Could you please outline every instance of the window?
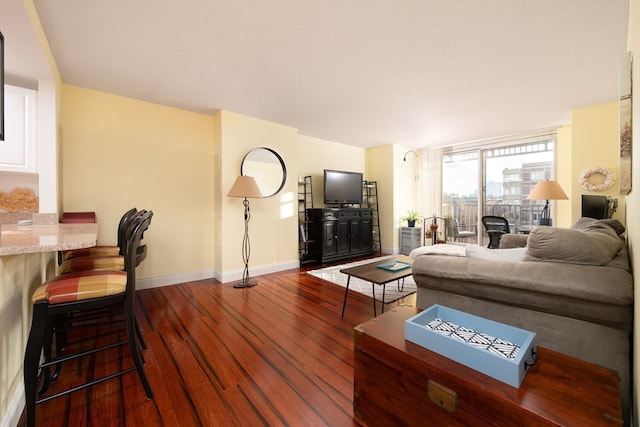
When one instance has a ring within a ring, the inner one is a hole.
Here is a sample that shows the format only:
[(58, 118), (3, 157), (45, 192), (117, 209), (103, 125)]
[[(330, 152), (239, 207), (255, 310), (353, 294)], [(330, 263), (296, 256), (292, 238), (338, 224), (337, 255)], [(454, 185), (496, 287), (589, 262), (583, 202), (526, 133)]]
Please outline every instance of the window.
[(452, 151), (443, 154), (442, 166), (443, 180), (442, 198), (443, 204), (442, 208), (443, 216), (453, 218), (455, 223), (467, 226), (476, 226), (478, 236), (487, 245), (488, 237), (480, 227), (479, 220), (482, 215), (493, 215), (507, 217), (512, 232), (525, 231), (538, 224), (541, 210), (545, 201), (527, 199), (528, 194), (538, 181), (552, 178), (554, 153), (555, 134), (518, 141), (504, 141), (499, 145), (469, 148), (463, 151)]
[[(443, 166), (442, 217), (447, 218), (447, 238), (456, 241), (465, 241), (471, 243), (477, 241), (477, 220), (478, 186), (479, 152), (476, 150), (458, 153), (443, 154)], [(476, 231), (475, 236), (461, 238), (456, 232), (460, 229)]]

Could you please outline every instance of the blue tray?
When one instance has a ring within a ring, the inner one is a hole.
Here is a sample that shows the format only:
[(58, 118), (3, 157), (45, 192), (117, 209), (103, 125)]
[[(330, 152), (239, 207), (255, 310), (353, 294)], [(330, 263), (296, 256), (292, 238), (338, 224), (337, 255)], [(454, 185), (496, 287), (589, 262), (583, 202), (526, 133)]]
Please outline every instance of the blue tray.
[[(534, 333), (436, 304), (405, 321), (405, 339), (515, 387), (520, 386), (528, 370), (537, 361), (536, 334)], [(461, 328), (457, 332), (444, 334), (431, 328), (434, 324), (442, 323), (445, 329), (454, 325)], [(489, 337), (493, 337), (498, 344), (490, 346), (483, 342)], [(517, 345), (517, 352), (506, 351)], [(473, 339), (460, 339), (469, 334)]]
[(403, 270), (412, 266), (412, 264), (406, 262), (400, 261), (392, 261), (377, 265), (377, 267), (388, 271), (395, 272)]

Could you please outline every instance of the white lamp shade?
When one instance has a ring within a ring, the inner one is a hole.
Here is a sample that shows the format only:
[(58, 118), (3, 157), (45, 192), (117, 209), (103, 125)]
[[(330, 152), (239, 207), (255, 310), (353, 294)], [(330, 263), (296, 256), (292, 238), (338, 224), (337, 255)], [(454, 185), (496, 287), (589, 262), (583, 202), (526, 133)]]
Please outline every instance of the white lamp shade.
[(232, 186), (227, 195), (229, 197), (252, 198), (259, 198), (263, 197), (260, 190), (254, 177), (248, 176), (238, 176)]
[(557, 181), (549, 180), (545, 180), (538, 182), (530, 193), (527, 198), (533, 200), (565, 200), (569, 198), (567, 196), (560, 186)]

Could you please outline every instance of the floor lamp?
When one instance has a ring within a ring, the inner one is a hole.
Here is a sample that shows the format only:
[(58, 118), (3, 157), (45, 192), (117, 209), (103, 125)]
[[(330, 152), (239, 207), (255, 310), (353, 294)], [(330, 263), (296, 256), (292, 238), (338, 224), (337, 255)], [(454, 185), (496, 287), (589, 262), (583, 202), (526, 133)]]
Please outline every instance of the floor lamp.
[(545, 180), (538, 182), (528, 196), (527, 199), (534, 200), (546, 200), (546, 204), (542, 210), (542, 218), (539, 223), (539, 225), (551, 225), (549, 207), (549, 200), (567, 200), (568, 198), (556, 180)]
[(244, 268), (242, 280), (233, 285), (237, 288), (243, 288), (257, 285), (257, 280), (249, 278), (249, 271), (248, 266), (250, 255), (249, 226), (250, 215), (249, 198), (261, 198), (262, 194), (254, 178), (249, 176), (239, 176), (234, 183), (227, 195), (229, 197), (237, 197), (244, 198), (243, 202), (244, 208), (244, 235), (242, 247), (242, 255), (244, 263)]

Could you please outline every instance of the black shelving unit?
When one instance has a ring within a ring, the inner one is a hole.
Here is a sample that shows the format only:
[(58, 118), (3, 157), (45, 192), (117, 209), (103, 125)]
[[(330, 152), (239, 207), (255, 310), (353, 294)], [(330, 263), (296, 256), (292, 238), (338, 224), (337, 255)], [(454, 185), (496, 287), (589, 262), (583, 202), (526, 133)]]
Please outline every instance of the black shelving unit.
[(434, 214), (434, 215), (430, 217), (426, 217), (423, 219), (424, 241), (424, 245), (434, 245), (440, 243), (447, 243), (447, 218), (439, 217)]
[(311, 176), (304, 176), (302, 180), (298, 182), (298, 204), (299, 226), (299, 259), (301, 265), (314, 262), (316, 260), (310, 257), (309, 246), (312, 241), (309, 236), (309, 227), (310, 221), (307, 209), (313, 209), (313, 201), (312, 178)]
[(374, 252), (381, 252), (381, 246), (380, 225), (379, 212), (377, 188), (377, 181), (365, 181), (363, 183), (363, 202), (361, 207), (371, 208), (372, 210), (373, 247)]

